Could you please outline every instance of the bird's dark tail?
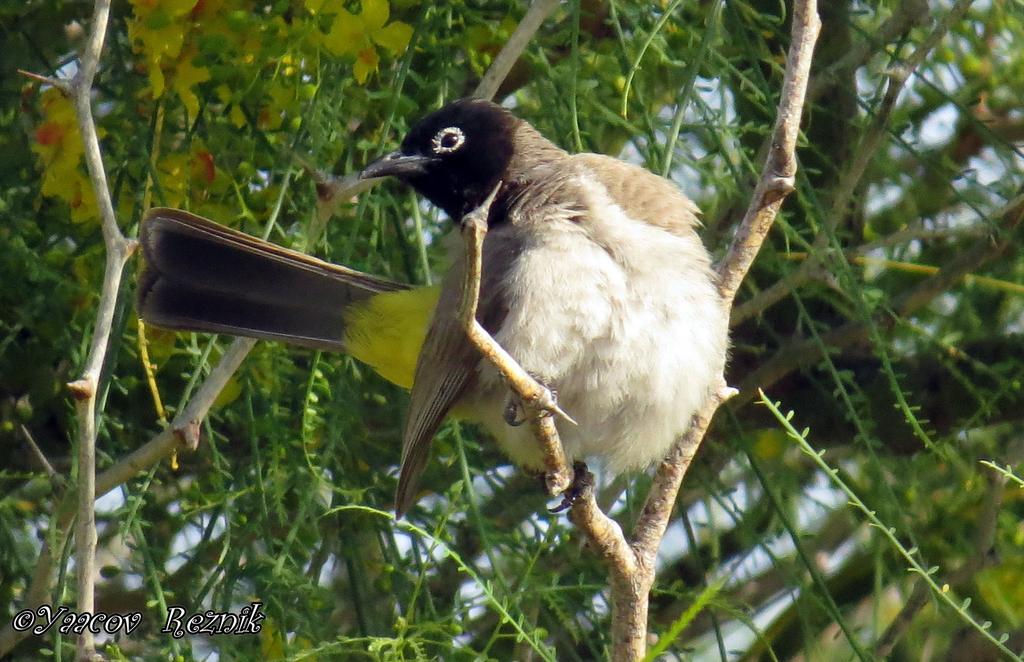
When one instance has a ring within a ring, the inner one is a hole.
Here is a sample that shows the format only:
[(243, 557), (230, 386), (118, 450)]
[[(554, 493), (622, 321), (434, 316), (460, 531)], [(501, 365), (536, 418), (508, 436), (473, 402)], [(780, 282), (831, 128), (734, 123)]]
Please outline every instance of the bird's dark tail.
[(343, 341), (346, 307), (379, 293), (406, 289), (402, 285), (339, 266), (258, 239), (181, 210), (155, 207), (147, 213), (141, 225), (140, 241), (146, 263), (138, 285), (138, 312), (145, 322), (168, 329), (223, 333), (286, 342), (321, 349), (344, 349)]

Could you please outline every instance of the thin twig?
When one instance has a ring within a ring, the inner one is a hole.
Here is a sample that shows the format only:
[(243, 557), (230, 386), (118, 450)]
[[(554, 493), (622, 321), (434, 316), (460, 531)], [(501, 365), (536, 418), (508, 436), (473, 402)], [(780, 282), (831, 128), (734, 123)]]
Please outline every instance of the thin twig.
[[(734, 306), (729, 321), (729, 326), (734, 327), (758, 315), (793, 291), (813, 281), (819, 281), (837, 288), (835, 277), (814, 253), (793, 252), (785, 254), (785, 258), (804, 260), (800, 267), (784, 276), (756, 295)], [(894, 261), (883, 258), (870, 257), (866, 255), (870, 251), (915, 240), (939, 239), (985, 235), (985, 228), (979, 225), (966, 227), (953, 227), (943, 230), (930, 230), (914, 229), (897, 232), (876, 241), (843, 251), (850, 263), (879, 265), (885, 268), (899, 268), (921, 274), (933, 275), (939, 272), (939, 266)], [(964, 278), (964, 282), (1019, 293), (1024, 292), (1024, 286), (1006, 281), (968, 274)]]
[[(118, 226), (108, 186), (91, 105), (92, 86), (102, 50), (110, 11), (110, 0), (95, 0), (91, 31), (74, 77), (67, 86), (58, 86), (71, 96), (74, 105), (87, 168), (99, 211), (106, 254), (103, 282), (90, 346), (82, 376), (67, 385), (75, 401), (78, 426), (77, 509), (76, 551), (77, 607), (79, 613), (94, 613), (94, 572), (96, 537), (95, 519), (96, 399), (101, 368), (106, 357), (123, 269), (136, 244), (124, 238)], [(76, 658), (80, 660), (90, 660), (96, 657), (93, 633), (85, 628), (78, 638)]]
[(883, 22), (869, 37), (854, 44), (851, 49), (826, 69), (818, 72), (813, 76), (809, 84), (806, 103), (813, 104), (828, 87), (841, 73), (861, 67), (880, 50), (880, 46), (888, 44), (903, 35), (913, 27), (925, 24), (929, 17), (929, 8), (926, 0), (909, 0), (899, 4), (892, 15)]
[[(598, 508), (591, 488), (582, 492), (570, 512), (571, 519), (607, 562), (611, 576), (612, 628), (612, 659), (635, 660), (642, 658), (646, 652), (649, 593), (655, 578), (654, 558), (663, 536), (682, 481), (718, 406), (737, 392), (720, 379), (720, 384), (693, 418), (690, 428), (674, 445), (656, 472), (645, 506), (633, 530), (632, 542), (628, 542), (619, 526)], [(795, 149), (814, 47), (821, 25), (814, 0), (805, 0), (795, 5), (791, 48), (788, 55), (779, 108), (765, 167), (755, 189), (750, 205), (724, 260), (717, 268), (722, 308), (730, 309), (739, 285), (752, 264), (785, 197), (793, 190), (796, 167)]]
[(534, 0), (516, 29), (497, 55), (474, 91), (473, 96), (490, 100), (494, 98), (512, 68), (549, 14), (558, 6), (560, 0)]
[[(885, 95), (873, 114), (872, 121), (865, 133), (851, 162), (838, 183), (833, 200), (829, 223), (834, 228), (843, 216), (857, 187), (869, 165), (876, 156), (882, 139), (888, 132), (888, 123), (897, 101), (906, 83), (946, 34), (951, 26), (960, 20), (974, 0), (959, 0), (911, 55), (891, 69)], [(821, 233), (818, 239), (827, 240), (827, 233)]]
[(740, 283), (749, 269), (786, 195), (793, 190), (796, 167), (795, 148), (809, 73), (811, 57), (820, 27), (815, 2), (797, 4), (794, 9), (793, 34), (782, 91), (782, 101), (779, 107), (767, 162), (754, 192), (753, 199), (725, 257), (718, 267), (719, 291), (725, 306), (730, 307)]
[(63, 477), (57, 473), (40, 448), (35, 441), (32, 434), (24, 424), (20, 424), (19, 427), (24, 438), (38, 461), (52, 482), (57, 483), (63, 480)]
[(470, 342), (479, 350), (484, 359), (496, 368), (522, 402), (535, 437), (541, 445), (545, 464), (545, 480), (548, 493), (554, 496), (563, 493), (573, 481), (573, 472), (568, 464), (551, 414), (557, 414), (571, 423), (576, 424), (558, 405), (551, 391), (528, 374), (490, 335), (476, 320), (482, 274), (482, 255), (483, 243), (487, 230), (487, 219), (494, 199), (502, 186), (500, 181), (482, 204), (465, 215), (461, 220), (466, 248), (466, 264), (458, 310), (458, 316)]
[(96, 487), (100, 496), (147, 470), (168, 456), (175, 448), (186, 447), (194, 443), (201, 422), (206, 416), (215, 399), (239, 367), (257, 341), (247, 338), (236, 338), (226, 350), (220, 360), (196, 391), (187, 405), (176, 415), (167, 429), (156, 435), (145, 444), (120, 460), (97, 476)]
[[(812, 281), (821, 281), (832, 284), (836, 278), (819, 257), (813, 265), (802, 266), (789, 272), (756, 295), (734, 306), (730, 318), (730, 326), (734, 327), (759, 314), (779, 301), (795, 290)], [(900, 244), (915, 240), (931, 240), (955, 237), (984, 235), (987, 231), (979, 225), (960, 228), (950, 228), (930, 230), (918, 227), (905, 229), (891, 234), (869, 243), (844, 251), (848, 259), (855, 262), (870, 251)], [(799, 259), (809, 260), (813, 254), (803, 253), (804, 257)], [(790, 253), (786, 257), (792, 257), (800, 253)]]
[(653, 480), (651, 489), (641, 514), (633, 530), (634, 546), (651, 564), (663, 536), (679, 489), (686, 472), (696, 453), (714, 414), (720, 405), (737, 394), (737, 390), (727, 386), (723, 380), (717, 389), (694, 416), (691, 424), (686, 433), (671, 448), (668, 455), (659, 466)]
[[(982, 237), (934, 274), (901, 296), (893, 303), (892, 310), (898, 316), (905, 317), (915, 312), (985, 263), (999, 256), (1013, 245), (1017, 229), (1024, 224), (1024, 195), (1020, 195), (997, 212), (999, 238)], [(840, 349), (862, 342), (868, 337), (869, 321), (854, 320), (821, 335), (822, 344), (803, 338), (792, 341), (778, 350), (772, 357), (746, 376), (740, 387), (739, 404), (743, 404), (755, 397), (758, 388), (766, 389), (790, 372), (812, 364), (821, 359), (823, 345), (831, 350)], [(888, 325), (892, 313), (882, 310), (870, 323)]]
[[(815, 0), (795, 2), (792, 24), (792, 38), (787, 60), (780, 101), (767, 160), (747, 211), (723, 261), (717, 268), (722, 308), (730, 309), (738, 288), (753, 262), (785, 198), (793, 189), (797, 164), (795, 150), (814, 48), (821, 25)], [(627, 595), (616, 596), (616, 583), (612, 584), (613, 614), (617, 600), (633, 601), (632, 609), (643, 614), (643, 622), (628, 616), (617, 623), (613, 617), (613, 658), (618, 659), (637, 659), (643, 655), (646, 647), (646, 619), (649, 590), (654, 580), (654, 559), (664, 533), (682, 481), (719, 405), (736, 393), (726, 386), (723, 377), (719, 387), (695, 416), (687, 433), (674, 444), (668, 456), (658, 468), (642, 513), (634, 527), (632, 549), (641, 575), (620, 589)]]
[(795, 289), (813, 280), (823, 272), (823, 262), (828, 253), (827, 246), (834, 229), (845, 215), (855, 192), (868, 167), (878, 153), (882, 140), (889, 132), (888, 123), (897, 101), (907, 82), (926, 57), (938, 44), (952, 26), (963, 17), (974, 0), (959, 0), (911, 55), (890, 70), (885, 95), (872, 114), (872, 119), (836, 185), (825, 227), (819, 232), (813, 244), (812, 256), (795, 270), (736, 308), (731, 315), (731, 325), (735, 326), (774, 305)]
[(874, 250), (903, 244), (913, 241), (928, 241), (986, 235), (988, 230), (980, 225), (975, 225), (960, 227), (948, 227), (931, 229), (923, 227), (919, 223), (912, 226), (892, 233), (875, 240), (852, 249), (852, 255), (865, 255)]
[(570, 519), (587, 537), (588, 542), (608, 564), (610, 575), (612, 632), (612, 658), (616, 660), (635, 660), (643, 658), (646, 650), (649, 603), (649, 594), (655, 579), (654, 561), (680, 485), (717, 407), (735, 393), (733, 389), (723, 387), (707, 400), (699, 412), (695, 414), (687, 433), (672, 446), (667, 457), (660, 464), (642, 514), (635, 527), (632, 542), (628, 542), (620, 526), (599, 509), (591, 489), (582, 491), (570, 512)]
[[(981, 570), (993, 562), (991, 553), (995, 540), (997, 519), (1002, 506), (1007, 481), (1006, 476), (998, 473), (988, 475), (989, 484), (976, 529), (974, 553), (949, 577), (949, 583), (954, 586), (962, 585), (972, 579)], [(926, 605), (931, 592), (928, 583), (918, 578), (911, 591), (910, 596), (876, 643), (873, 654), (879, 659), (888, 659), (893, 649), (909, 629), (919, 611)], [(1022, 446), (1017, 446), (1006, 459), (1012, 464), (1020, 460)]]
[[(865, 256), (859, 248), (843, 251), (851, 264), (884, 270), (897, 271), (905, 273), (932, 276), (941, 271), (940, 267), (921, 263), (896, 260), (881, 257)], [(967, 273), (963, 277), (963, 284), (968, 285), (975, 285), (1020, 295), (1024, 293), (1024, 285), (1014, 282), (996, 278)], [(805, 252), (793, 252), (786, 255), (789, 260), (808, 260), (809, 254)]]
[(36, 81), (45, 85), (49, 85), (56, 88), (65, 94), (71, 94), (71, 89), (70, 82), (65, 79), (41, 75), (36, 73), (20, 69), (16, 69), (17, 73)]
[[(95, 477), (95, 493), (98, 498), (122, 484), (148, 470), (186, 443), (186, 431), (198, 429), (199, 422), (206, 416), (214, 401), (255, 343), (253, 339), (239, 338), (232, 342), (220, 360), (197, 390), (187, 405), (173, 420), (170, 426), (153, 437), (149, 441)], [(69, 534), (75, 511), (73, 494), (68, 493), (54, 516), (53, 532), (44, 543), (25, 594), (22, 609), (34, 610), (46, 600), (49, 594), (55, 565), (58, 559), (53, 553), (53, 549), (61, 549)], [(8, 623), (0, 631), (0, 659), (10, 652), (29, 632), (16, 630)]]

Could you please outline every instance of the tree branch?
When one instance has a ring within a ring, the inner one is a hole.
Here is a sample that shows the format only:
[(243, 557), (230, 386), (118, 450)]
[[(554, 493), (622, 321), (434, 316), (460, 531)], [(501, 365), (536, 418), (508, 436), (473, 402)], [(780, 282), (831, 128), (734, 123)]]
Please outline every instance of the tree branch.
[(26, 442), (48, 477), (55, 487), (60, 485), (63, 480), (62, 476), (58, 474), (38, 445), (26, 425), (19, 423), (19, 428)]
[(549, 14), (558, 6), (560, 0), (534, 0), (527, 12), (509, 39), (495, 58), (476, 88), (472, 96), (492, 100), (512, 68)]
[[(96, 0), (90, 35), (79, 61), (77, 73), (67, 86), (61, 86), (62, 91), (70, 95), (74, 104), (88, 172), (97, 203), (106, 253), (104, 275), (91, 343), (82, 376), (67, 385), (75, 401), (78, 431), (76, 560), (77, 590), (77, 609), (79, 613), (94, 613), (94, 571), (96, 536), (95, 517), (96, 397), (100, 372), (106, 356), (124, 267), (135, 247), (135, 243), (126, 239), (119, 230), (107, 182), (91, 105), (92, 84), (99, 65), (110, 11), (110, 0)], [(90, 660), (96, 657), (93, 635), (87, 628), (78, 638), (77, 660)]]
[(873, 113), (871, 121), (835, 188), (826, 225), (816, 236), (810, 256), (798, 268), (733, 310), (730, 323), (735, 326), (777, 303), (795, 289), (809, 282), (822, 272), (826, 249), (833, 230), (844, 216), (859, 183), (878, 152), (882, 140), (888, 133), (888, 122), (906, 82), (948, 31), (968, 10), (973, 0), (959, 0), (941, 22), (937, 23), (926, 39), (905, 60), (890, 71), (885, 95)]
[(476, 320), (482, 271), (482, 255), (483, 241), (487, 231), (487, 221), (493, 200), (503, 185), (500, 181), (482, 204), (465, 215), (461, 220), (466, 248), (464, 277), (458, 312), (459, 319), (469, 340), (480, 352), (484, 359), (494, 366), (521, 400), (535, 436), (542, 446), (545, 466), (545, 480), (548, 493), (554, 496), (563, 493), (573, 480), (573, 472), (569, 467), (551, 414), (557, 414), (574, 424), (573, 420), (559, 408), (551, 390), (541, 384), (520, 366), (490, 335)]
[[(902, 317), (911, 315), (985, 263), (999, 256), (1013, 244), (1016, 231), (1024, 222), (1024, 194), (1014, 199), (1000, 210), (998, 224), (1000, 236), (996, 238), (983, 237), (932, 276), (925, 280), (896, 300), (891, 311)], [(822, 356), (821, 346), (839, 349), (862, 342), (868, 337), (868, 322), (856, 319), (821, 335), (821, 344), (811, 340), (799, 338), (782, 347), (770, 359), (748, 374), (740, 386), (739, 404), (743, 404), (755, 397), (757, 388), (765, 389), (792, 371), (816, 363)], [(872, 323), (886, 324), (892, 313), (883, 310)]]
[[(576, 483), (581, 488), (570, 511), (570, 518), (609, 566), (612, 606), (612, 658), (618, 660), (636, 660), (645, 656), (649, 594), (654, 581), (654, 560), (672, 510), (679, 487), (718, 406), (735, 393), (723, 379), (694, 418), (687, 433), (675, 443), (655, 475), (650, 494), (629, 543), (619, 525), (598, 508), (591, 483)], [(793, 21), (793, 33), (779, 108), (767, 161), (748, 210), (723, 263), (718, 267), (719, 289), (724, 309), (730, 308), (738, 286), (749, 269), (786, 195), (792, 191), (796, 167), (795, 150), (814, 46), (820, 27), (815, 0), (806, 0), (797, 4)], [(485, 203), (462, 219), (467, 247), (467, 263), (459, 312), (466, 332), (488, 361), (499, 369), (538, 420), (547, 420), (551, 429), (534, 428), (535, 434), (546, 450), (551, 466), (566, 465), (550, 415), (551, 407), (538, 404), (537, 390), (547, 391), (520, 368), (477, 323), (475, 317), (480, 284), (481, 249), (490, 202), (497, 189)], [(527, 379), (517, 383), (517, 372)]]
[[(718, 267), (719, 291), (724, 309), (730, 309), (738, 288), (753, 262), (786, 196), (793, 188), (797, 164), (795, 150), (814, 48), (821, 25), (815, 0), (795, 2), (792, 24), (792, 38), (787, 60), (780, 101), (767, 160), (747, 211), (725, 257)], [(726, 386), (723, 377), (718, 388), (695, 416), (687, 433), (676, 442), (656, 472), (648, 498), (633, 531), (633, 541), (630, 546), (638, 572), (630, 583), (612, 582), (613, 620), (613, 658), (626, 660), (642, 658), (646, 647), (646, 619), (650, 588), (654, 581), (654, 560), (669, 519), (681, 483), (719, 405), (736, 392)], [(634, 612), (643, 615), (642, 630), (637, 620), (626, 616)], [(616, 563), (628, 568), (631, 559), (620, 559)], [(619, 602), (627, 603), (628, 608), (616, 608)]]
[(833, 63), (829, 68), (818, 72), (810, 81), (807, 94), (807, 104), (813, 104), (830, 84), (836, 80), (841, 72), (861, 67), (878, 51), (880, 46), (888, 44), (903, 35), (912, 28), (926, 23), (930, 15), (927, 0), (909, 0), (899, 4), (891, 16), (880, 25), (872, 38), (857, 42), (851, 50)]
[[(152, 467), (167, 457), (177, 448), (190, 445), (198, 432), (200, 422), (204, 419), (217, 396), (257, 341), (246, 338), (238, 338), (232, 342), (218, 363), (199, 387), (187, 406), (176, 415), (169, 427), (156, 435), (142, 446), (95, 477), (95, 496), (100, 497)], [(58, 508), (51, 533), (46, 537), (21, 608), (33, 610), (46, 601), (52, 580), (54, 567), (57, 560), (52, 550), (62, 548), (69, 534), (75, 511), (73, 495), (68, 493)], [(11, 651), (28, 633), (14, 630), (10, 623), (0, 630), (0, 658)]]
[[(820, 27), (815, 0), (797, 3), (794, 10), (792, 42), (788, 56), (781, 98), (769, 154), (749, 207), (730, 247), (718, 268), (719, 290), (724, 308), (730, 307), (739, 285), (752, 264), (776, 216), (784, 198), (792, 190), (796, 167), (795, 148), (813, 50)], [(687, 439), (695, 437), (691, 442), (698, 443), (712, 416), (718, 405), (733, 394), (724, 388), (709, 398), (710, 404), (705, 406), (697, 416), (691, 430), (673, 449), (668, 459), (660, 467), (642, 516), (635, 529), (637, 533), (653, 528), (663, 530), (667, 519), (678, 488), (678, 483), (667, 476), (679, 467), (669, 466), (672, 462), (687, 463), (694, 455), (685, 450)], [(646, 550), (661, 538), (645, 534), (643, 538)]]

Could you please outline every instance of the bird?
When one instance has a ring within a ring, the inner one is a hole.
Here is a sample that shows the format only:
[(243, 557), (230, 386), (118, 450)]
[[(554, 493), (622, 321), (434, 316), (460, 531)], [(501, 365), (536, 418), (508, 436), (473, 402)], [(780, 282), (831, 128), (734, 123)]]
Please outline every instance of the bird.
[[(596, 460), (611, 474), (642, 471), (663, 458), (720, 381), (728, 352), (728, 318), (719, 296), (711, 256), (699, 237), (699, 209), (673, 182), (634, 164), (601, 154), (566, 152), (507, 108), (483, 99), (469, 98), (452, 101), (413, 124), (396, 150), (366, 165), (360, 179), (397, 178), (457, 222), (494, 194), (487, 214), (477, 321), (528, 373), (557, 394), (557, 403), (574, 420), (555, 423), (568, 460)], [(137, 309), (144, 322), (167, 329), (233, 334), (346, 352), (410, 392), (395, 501), (398, 517), (415, 504), (421, 474), (427, 464), (433, 438), (449, 414), (483, 425), (511, 461), (527, 470), (543, 469), (543, 455), (529, 426), (518, 425), (508, 385), (470, 342), (457, 316), (468, 251), (453, 231), (447, 241), (449, 266), (438, 287), (409, 286), (333, 264), (261, 240), (179, 209), (153, 208), (141, 222), (140, 239), (145, 264), (138, 287)]]

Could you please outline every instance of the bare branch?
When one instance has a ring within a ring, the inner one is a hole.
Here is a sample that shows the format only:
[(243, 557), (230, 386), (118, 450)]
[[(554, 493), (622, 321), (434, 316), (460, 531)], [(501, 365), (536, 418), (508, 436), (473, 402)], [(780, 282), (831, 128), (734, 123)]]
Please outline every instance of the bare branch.
[(629, 544), (619, 524), (603, 512), (598, 506), (591, 482), (587, 482), (569, 513), (570, 521), (585, 534), (587, 542), (605, 562), (609, 570), (611, 607), (612, 645), (611, 658), (615, 660), (638, 660), (643, 658), (646, 651), (649, 599), (649, 593), (654, 581), (654, 569), (645, 565), (647, 559), (636, 553), (635, 547)]
[(795, 289), (813, 280), (820, 271), (832, 231), (844, 216), (854, 194), (869, 165), (875, 157), (888, 130), (888, 123), (897, 101), (908, 80), (953, 24), (960, 20), (974, 0), (959, 0), (942, 21), (937, 24), (925, 40), (901, 63), (890, 71), (885, 95), (873, 113), (871, 121), (835, 188), (826, 228), (819, 232), (814, 241), (812, 255), (795, 270), (736, 308), (731, 316), (731, 324), (736, 325), (779, 302)]
[(30, 431), (24, 424), (20, 424), (19, 428), (28, 445), (51, 481), (57, 483), (63, 480), (63, 477), (57, 473), (40, 448), (35, 441)]
[(871, 39), (865, 39), (856, 43), (851, 50), (836, 61), (827, 69), (819, 72), (811, 79), (807, 95), (807, 103), (814, 103), (831, 82), (835, 81), (839, 73), (862, 66), (876, 51), (880, 45), (892, 42), (913, 27), (925, 24), (930, 16), (927, 0), (909, 0), (898, 5), (891, 16), (885, 20)]
[(559, 408), (551, 391), (528, 374), (490, 335), (476, 320), (482, 272), (482, 250), (490, 207), (502, 185), (500, 181), (482, 204), (464, 216), (461, 221), (466, 245), (466, 264), (458, 312), (459, 319), (470, 341), (480, 352), (484, 359), (496, 368), (522, 402), (535, 437), (541, 445), (546, 469), (545, 480), (549, 494), (558, 495), (565, 491), (573, 481), (573, 470), (569, 467), (551, 414), (557, 414), (572, 423), (576, 423)]
[[(594, 513), (593, 497), (581, 500), (573, 509), (572, 519), (591, 536), (602, 535), (596, 542), (609, 564), (611, 572), (613, 659), (634, 660), (642, 658), (646, 650), (649, 592), (655, 577), (654, 561), (683, 479), (719, 405), (736, 393), (722, 381), (695, 416), (687, 433), (676, 442), (656, 472), (645, 506), (634, 528), (632, 544), (626, 544), (621, 532), (610, 527)], [(792, 38), (777, 116), (766, 164), (754, 192), (752, 201), (725, 258), (718, 268), (719, 290), (723, 308), (730, 308), (738, 288), (754, 260), (786, 195), (792, 191), (796, 169), (795, 149), (814, 47), (821, 26), (815, 0), (796, 2), (792, 25)], [(577, 514), (588, 514), (597, 524), (589, 524)]]
[[(256, 342), (247, 338), (237, 338), (227, 349), (219, 362), (196, 391), (189, 403), (173, 420), (168, 428), (156, 435), (145, 444), (95, 477), (95, 496), (100, 497), (152, 467), (185, 443), (187, 430), (198, 430), (199, 423), (207, 414), (214, 401)], [(52, 531), (43, 546), (23, 601), (22, 608), (33, 610), (46, 601), (53, 578), (53, 571), (58, 558), (53, 553), (52, 544), (59, 550), (67, 539), (75, 512), (74, 494), (68, 492), (53, 519)], [(0, 658), (10, 652), (29, 632), (16, 630), (8, 623), (0, 631)]]
[[(94, 571), (96, 536), (94, 505), (95, 501), (95, 485), (96, 397), (100, 372), (107, 352), (123, 269), (136, 244), (125, 239), (119, 230), (107, 182), (91, 105), (92, 83), (99, 65), (110, 11), (110, 0), (96, 0), (89, 39), (79, 61), (77, 73), (68, 86), (58, 85), (65, 93), (70, 93), (74, 105), (86, 163), (101, 220), (106, 256), (103, 282), (90, 346), (82, 376), (68, 385), (75, 402), (78, 426), (77, 509), (76, 551), (77, 607), (79, 613), (94, 613)], [(77, 660), (91, 660), (96, 656), (93, 635), (87, 628), (78, 637)]]
[[(793, 20), (793, 33), (782, 90), (782, 95), (767, 161), (746, 214), (724, 259), (718, 268), (720, 296), (725, 307), (730, 307), (740, 282), (745, 276), (762, 244), (784, 198), (792, 188), (796, 167), (795, 148), (813, 51), (820, 27), (815, 0), (810, 0), (796, 4)], [(692, 443), (694, 453), (704, 432), (698, 427), (706, 426), (718, 405), (733, 394), (723, 385), (697, 416), (693, 428), (674, 447), (668, 459), (661, 465), (642, 517), (635, 530), (638, 535), (642, 533), (645, 547), (660, 542), (660, 536), (652, 536), (648, 531), (665, 530), (656, 520), (668, 517), (679, 483), (669, 475), (678, 470), (674, 463), (688, 462), (694, 455), (685, 448)]]
[[(907, 316), (917, 311), (982, 265), (1003, 253), (1013, 244), (1015, 233), (1024, 222), (1024, 194), (1010, 202), (997, 214), (1000, 237), (993, 240), (988, 237), (981, 238), (938, 271), (899, 298), (892, 307), (896, 315)], [(856, 320), (821, 335), (821, 344), (812, 340), (802, 339), (795, 340), (779, 349), (774, 355), (746, 377), (740, 386), (740, 394), (737, 399), (741, 404), (749, 401), (756, 393), (756, 388), (766, 388), (794, 370), (814, 363), (822, 357), (821, 347), (839, 349), (862, 342), (868, 337), (868, 322)], [(882, 311), (873, 323), (887, 324), (890, 313)]]
[[(628, 542), (619, 525), (602, 512), (597, 505), (592, 486), (584, 482), (570, 512), (570, 518), (606, 562), (609, 568), (612, 609), (612, 658), (618, 660), (639, 660), (646, 652), (649, 593), (655, 578), (654, 561), (681, 483), (718, 406), (737, 392), (720, 379), (720, 385), (694, 417), (688, 432), (675, 443), (656, 473), (647, 501), (634, 530), (633, 543)], [(797, 3), (793, 20), (793, 33), (777, 118), (764, 171), (755, 189), (751, 204), (725, 259), (718, 268), (719, 290), (724, 308), (730, 308), (737, 289), (750, 267), (786, 195), (792, 190), (796, 168), (795, 148), (814, 46), (820, 29), (815, 0), (805, 0)]]
[[(735, 327), (766, 310), (799, 288), (813, 281), (823, 282), (831, 286), (836, 287), (836, 276), (819, 258), (812, 265), (802, 266), (787, 273), (762, 291), (733, 307), (730, 319), (730, 326)], [(987, 231), (982, 225), (936, 229), (927, 229), (919, 225), (898, 231), (857, 247), (846, 249), (843, 253), (850, 262), (857, 264), (870, 262), (874, 259), (865, 256), (873, 250), (902, 244), (917, 240), (937, 240), (951, 238), (976, 237), (985, 235)], [(786, 255), (787, 259), (806, 261), (812, 258), (813, 253), (791, 252)], [(967, 275), (964, 280), (981, 282), (995, 286), (998, 281), (982, 277)], [(922, 268), (922, 272), (927, 269), (930, 275), (938, 268)]]
[(151, 467), (168, 456), (175, 448), (193, 444), (200, 425), (216, 398), (257, 341), (247, 338), (237, 338), (232, 342), (217, 364), (197, 390), (185, 408), (174, 417), (169, 428), (156, 435), (145, 444), (98, 475), (96, 481), (97, 495), (101, 496)]
[(679, 488), (718, 407), (737, 393), (735, 389), (726, 386), (723, 379), (718, 388), (695, 415), (685, 435), (673, 445), (667, 457), (663, 460), (655, 474), (651, 489), (641, 515), (633, 530), (634, 545), (638, 552), (648, 557), (651, 564), (665, 531)]
[(512, 35), (495, 58), (475, 90), (473, 96), (490, 100), (494, 98), (511, 69), (548, 15), (558, 6), (560, 0), (534, 0), (527, 12)]
[[(960, 0), (907, 59), (891, 69), (885, 95), (873, 113), (872, 121), (863, 136), (850, 164), (837, 185), (833, 200), (829, 222), (831, 226), (835, 227), (844, 214), (854, 193), (868, 166), (877, 154), (882, 140), (887, 134), (888, 123), (897, 101), (906, 83), (928, 55), (938, 44), (953, 24), (960, 20), (969, 8), (974, 0)], [(827, 233), (821, 233), (818, 238), (823, 242), (827, 240)]]
[(17, 73), (43, 84), (52, 86), (56, 88), (66, 95), (70, 93), (70, 85), (68, 80), (43, 75), (20, 69), (16, 69)]
[(797, 3), (794, 9), (792, 38), (777, 116), (767, 161), (754, 192), (752, 200), (726, 255), (717, 270), (720, 278), (719, 291), (725, 306), (730, 307), (740, 283), (751, 266), (786, 195), (793, 190), (796, 167), (795, 148), (808, 80), (813, 50), (820, 28), (815, 1)]

